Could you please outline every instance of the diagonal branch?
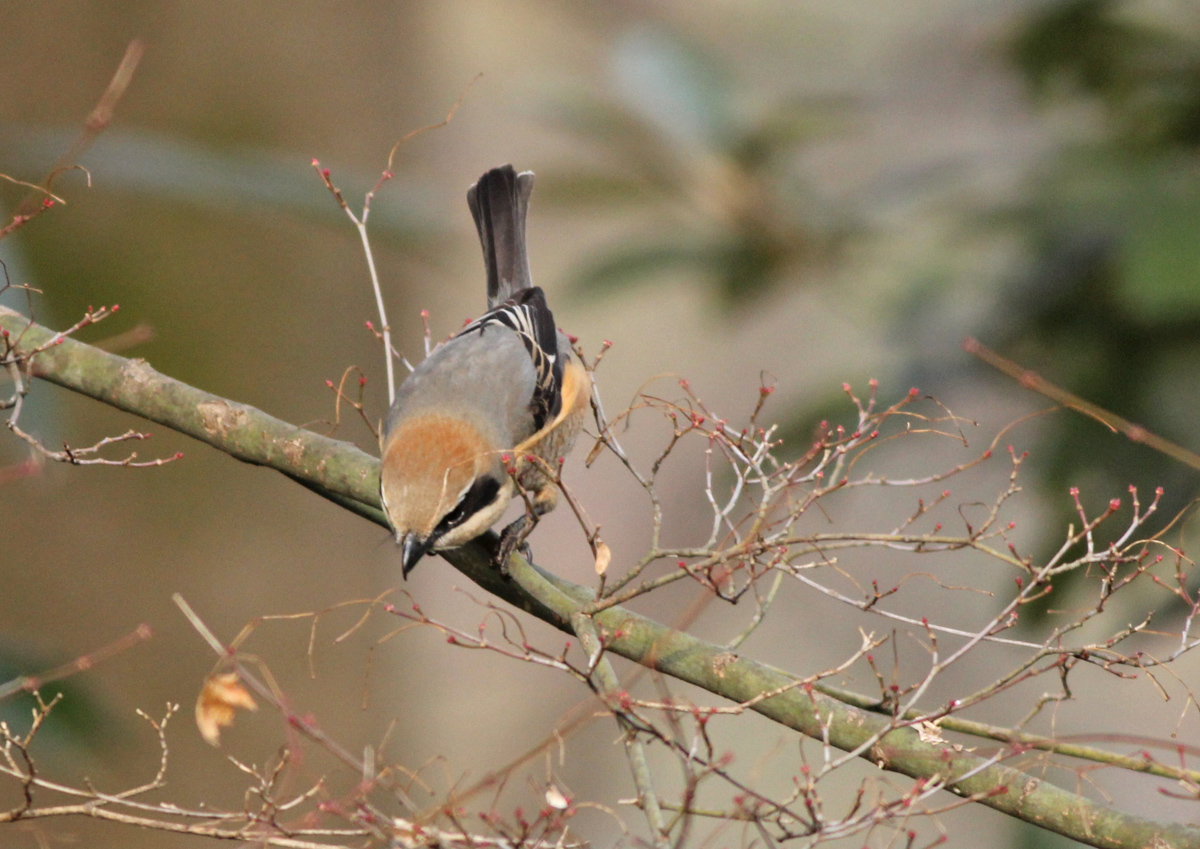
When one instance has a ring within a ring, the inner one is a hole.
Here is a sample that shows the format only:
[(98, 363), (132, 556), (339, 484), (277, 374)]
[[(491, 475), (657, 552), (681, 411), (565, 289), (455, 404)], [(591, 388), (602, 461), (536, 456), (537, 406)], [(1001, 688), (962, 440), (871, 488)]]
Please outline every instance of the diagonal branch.
[[(897, 726), (896, 720), (838, 700), (788, 672), (745, 658), (615, 605), (593, 615), (597, 635), (609, 651), (744, 705), (779, 723), (927, 785), (938, 784), (950, 792), (1088, 844), (1101, 847), (1200, 847), (1200, 829), (1174, 823), (1157, 822), (1107, 807), (998, 762), (1006, 751), (988, 758), (938, 742), (923, 742), (914, 728)], [(142, 360), (129, 360), (68, 338), (35, 356), (28, 373), (187, 434), (245, 462), (273, 468), (327, 498), (381, 525), (385, 522), (378, 508), (378, 461), (351, 445), (305, 431), (251, 407), (212, 395), (158, 373)], [(511, 580), (502, 578), (491, 564), (497, 537), (491, 533), (466, 547), (445, 553), (448, 561), (482, 588), (568, 633), (575, 633), (571, 620), (595, 600), (591, 590), (562, 580), (516, 557), (510, 562)], [(24, 350), (34, 349), (56, 335), (13, 311), (0, 306), (0, 325)]]

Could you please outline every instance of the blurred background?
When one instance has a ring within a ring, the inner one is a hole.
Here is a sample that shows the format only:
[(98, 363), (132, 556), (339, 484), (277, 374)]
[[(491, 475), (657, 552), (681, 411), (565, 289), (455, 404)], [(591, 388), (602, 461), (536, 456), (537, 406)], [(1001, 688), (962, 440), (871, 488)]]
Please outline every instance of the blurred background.
[[(358, 236), (310, 166), (315, 157), (356, 207), (405, 133), (440, 120), (478, 74), (449, 125), (406, 142), (371, 210), (370, 231), (401, 352), (420, 358), (422, 308), (440, 338), (483, 310), (483, 273), (464, 191), (485, 169), (507, 162), (539, 174), (528, 226), (533, 269), (561, 324), (592, 354), (613, 341), (597, 378), (609, 408), (620, 410), (651, 377), (670, 396), (678, 376), (730, 420), (753, 409), (761, 380), (777, 384), (768, 416), (804, 447), (816, 421), (849, 413), (841, 385), (879, 378), (886, 403), (916, 386), (977, 425), (960, 457), (938, 444), (904, 458), (906, 466), (953, 465), (977, 454), (1004, 424), (1047, 405), (960, 351), (969, 334), (1090, 400), (1195, 451), (1200, 339), (1200, 7), (1184, 0), (889, 0), (712, 2), (156, 3), (0, 3), (0, 172), (36, 184), (71, 146), (133, 37), (146, 53), (111, 125), (79, 159), (91, 174), (65, 173), (54, 186), (67, 201), (0, 243), (11, 282), (35, 287), (34, 317), (55, 328), (73, 323), (88, 305), (120, 303), (120, 314), (79, 338), (112, 343), (175, 378), (324, 432), (334, 417), (333, 382), (351, 365), (365, 372), (368, 417), (379, 418), (386, 403), (380, 348), (363, 323), (376, 317)], [(180, 591), (224, 640), (257, 616), (322, 610), (399, 586), (398, 558), (385, 532), (266, 472), (157, 428), (142, 457), (185, 452), (185, 460), (152, 470), (50, 467), (0, 484), (0, 680), (76, 658), (148, 622), (156, 637), (67, 682), (68, 702), (47, 734), (44, 768), (115, 791), (152, 775), (159, 752), (134, 707), (155, 714), (180, 701), (167, 799), (240, 805), (242, 778), (225, 757), (266, 762), (284, 737), (275, 715), (243, 717), (218, 751), (199, 741), (186, 714), (213, 659), (169, 599)], [(246, 646), (268, 664), (289, 696), (353, 751), (389, 735), (388, 757), (423, 773), (437, 792), (481, 777), (532, 747), (584, 692), (563, 678), (501, 657), (453, 649), (426, 628), (369, 648), (397, 625), (379, 614), (346, 643), (332, 643), (362, 612), (352, 608), (321, 620), (310, 678), (307, 621), (262, 624)], [(1004, 437), (1030, 453), (1018, 516), (1027, 551), (1054, 551), (1071, 516), (1070, 485), (1094, 508), (1136, 486), (1166, 486), (1166, 516), (1196, 497), (1197, 474), (1080, 417), (1059, 412)], [(856, 647), (861, 614), (790, 586), (785, 611), (744, 650), (801, 674), (827, 668)], [(1123, 731), (1196, 744), (1197, 720), (1144, 682), (1124, 715), (1097, 673), (1092, 705), (1065, 706), (1045, 732)], [(573, 457), (567, 476), (615, 550), (614, 569), (638, 557), (648, 541), (645, 504), (615, 463)], [(576, 796), (614, 805), (634, 792), (610, 721), (574, 734), (556, 774)], [(50, 444), (86, 445), (138, 423), (97, 404), (38, 383), (23, 424)], [(471, 630), (484, 616), (451, 568), (428, 559), (404, 586), (429, 614)], [(983, 809), (945, 815), (951, 845), (1052, 847), (1068, 844)], [(696, 469), (682, 467), (662, 484), (672, 542), (703, 536), (709, 520)], [(538, 559), (584, 582), (593, 568), (577, 526), (560, 510), (532, 540)], [(1090, 776), (1123, 807), (1154, 818), (1196, 819), (1194, 807), (1164, 797), (1153, 782), (1099, 773)], [(747, 719), (731, 746), (761, 744), (765, 782), (795, 773), (796, 738), (767, 723)], [(49, 822), (30, 827), (23, 839), (119, 839), (97, 823)], [(620, 838), (610, 817), (585, 813), (576, 826), (602, 846)], [(988, 564), (958, 574), (975, 587), (1011, 586), (1011, 576)], [(713, 640), (736, 634), (725, 609), (706, 613), (695, 628)], [(194, 846), (198, 839), (122, 832), (121, 845)], [(652, 457), (664, 434), (652, 427), (627, 436), (636, 458)], [(669, 622), (693, 597), (684, 590), (642, 609)], [(372, 434), (346, 413), (335, 434), (374, 451)], [(26, 458), (22, 444), (0, 440), (0, 470)], [(1006, 466), (978, 476), (980, 499), (993, 498)], [(5, 221), (26, 193), (0, 181)], [(1011, 724), (1028, 708), (1024, 706), (977, 717)], [(324, 771), (318, 756), (296, 780), (298, 787)], [(531, 623), (529, 632), (550, 647), (562, 639)], [(0, 716), (27, 717), (28, 705), (12, 700)], [(992, 669), (970, 669), (959, 683), (987, 681)], [(27, 298), (11, 289), (0, 302), (25, 310)]]

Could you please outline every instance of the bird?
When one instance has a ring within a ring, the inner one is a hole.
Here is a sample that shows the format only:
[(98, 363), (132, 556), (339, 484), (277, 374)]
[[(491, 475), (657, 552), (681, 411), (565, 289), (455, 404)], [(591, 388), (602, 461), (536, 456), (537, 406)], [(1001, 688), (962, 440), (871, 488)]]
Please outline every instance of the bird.
[(398, 389), (381, 431), (380, 503), (401, 551), (404, 579), (424, 555), (457, 548), (484, 534), (501, 518), (513, 497), (524, 493), (529, 510), (503, 530), (497, 561), (502, 573), (531, 512), (538, 517), (555, 508), (558, 489), (540, 461), (555, 467), (570, 450), (581, 430), (591, 399), (591, 377), (573, 351), (570, 338), (558, 329), (542, 289), (532, 284), (525, 238), (527, 210), (535, 176), (506, 165), (488, 171), (468, 190), (467, 199), (481, 243), (487, 276), (487, 312), (458, 331), (414, 368)]

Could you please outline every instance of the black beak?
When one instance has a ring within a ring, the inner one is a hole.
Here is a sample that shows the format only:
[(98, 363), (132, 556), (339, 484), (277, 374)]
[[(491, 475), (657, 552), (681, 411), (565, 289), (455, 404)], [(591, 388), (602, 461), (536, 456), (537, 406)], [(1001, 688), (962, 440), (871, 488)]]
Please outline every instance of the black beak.
[(402, 576), (406, 579), (409, 573), (423, 556), (428, 553), (431, 545), (431, 539), (422, 539), (416, 534), (411, 532), (404, 535), (400, 541), (402, 552)]

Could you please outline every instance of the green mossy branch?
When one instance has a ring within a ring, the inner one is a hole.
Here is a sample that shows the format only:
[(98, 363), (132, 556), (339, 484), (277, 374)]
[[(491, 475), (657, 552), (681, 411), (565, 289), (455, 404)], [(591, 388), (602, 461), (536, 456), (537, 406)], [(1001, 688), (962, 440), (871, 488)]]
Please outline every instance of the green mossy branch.
[[(940, 742), (924, 742), (913, 728), (892, 729), (892, 719), (831, 696), (828, 689), (804, 685), (797, 676), (725, 650), (620, 607), (612, 607), (594, 616), (598, 633), (609, 651), (737, 703), (749, 703), (754, 711), (817, 740), (857, 754), (884, 768), (929, 784), (940, 782), (951, 792), (1084, 843), (1100, 847), (1200, 847), (1200, 829), (1145, 819), (1095, 802), (983, 756)], [(275, 469), (316, 492), (386, 527), (378, 505), (378, 460), (354, 446), (303, 430), (254, 408), (201, 391), (159, 373), (142, 360), (122, 358), (68, 338), (34, 357), (27, 370), (30, 374), (186, 434), (242, 461)], [(595, 597), (589, 589), (567, 582), (514, 556), (510, 581), (501, 578), (491, 564), (496, 537), (492, 534), (444, 556), (464, 575), (498, 597), (572, 635), (571, 617)], [(54, 332), (32, 323), (21, 314), (0, 306), (0, 324), (23, 351), (53, 340)], [(1107, 752), (1076, 750), (1104, 762)]]

